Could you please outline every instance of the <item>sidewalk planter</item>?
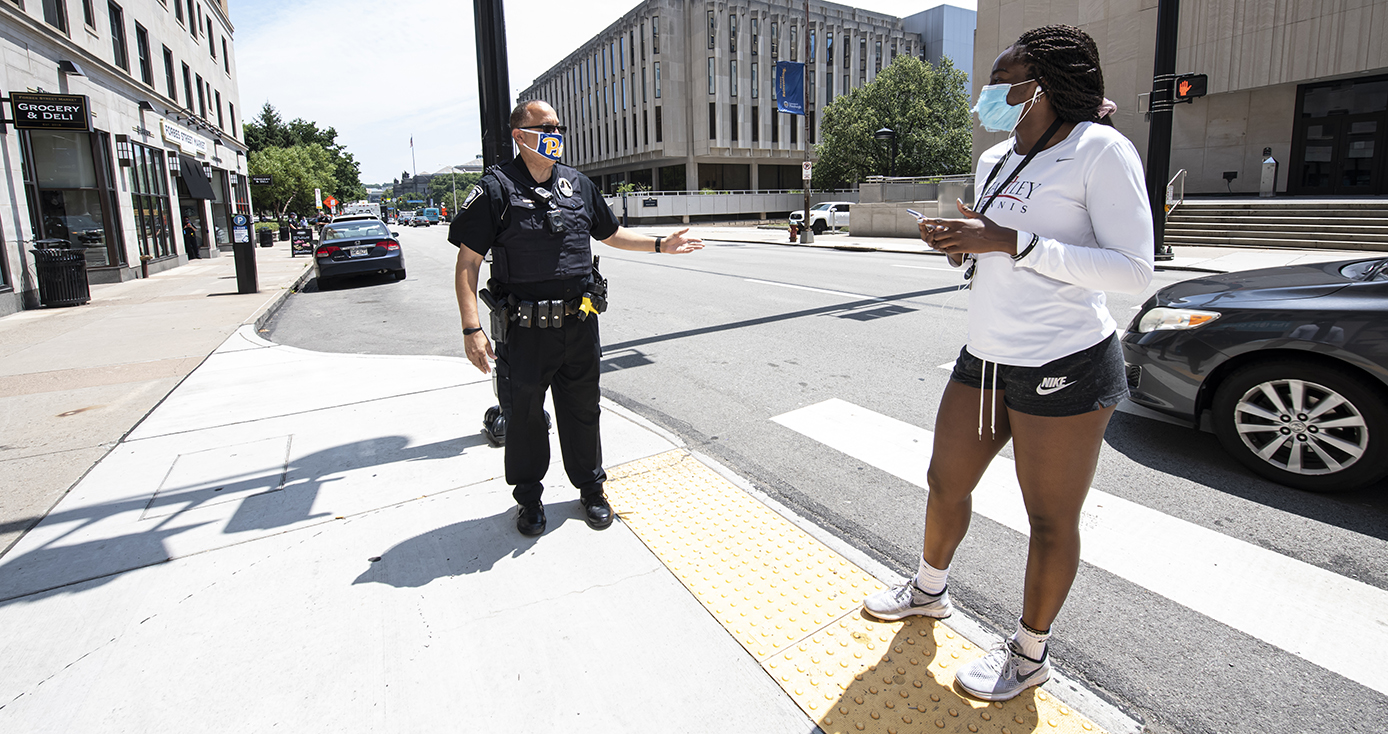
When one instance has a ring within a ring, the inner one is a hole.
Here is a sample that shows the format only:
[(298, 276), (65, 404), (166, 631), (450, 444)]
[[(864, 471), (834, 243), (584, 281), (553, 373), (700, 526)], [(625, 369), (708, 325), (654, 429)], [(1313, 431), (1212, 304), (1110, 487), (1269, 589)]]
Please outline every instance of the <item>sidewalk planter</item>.
[(49, 307), (83, 305), (90, 301), (90, 290), (87, 276), (85, 253), (81, 249), (68, 249), (69, 243), (65, 240), (52, 239), (35, 241), (38, 248), (31, 250), (35, 258), (36, 277), (40, 293), (41, 306)]

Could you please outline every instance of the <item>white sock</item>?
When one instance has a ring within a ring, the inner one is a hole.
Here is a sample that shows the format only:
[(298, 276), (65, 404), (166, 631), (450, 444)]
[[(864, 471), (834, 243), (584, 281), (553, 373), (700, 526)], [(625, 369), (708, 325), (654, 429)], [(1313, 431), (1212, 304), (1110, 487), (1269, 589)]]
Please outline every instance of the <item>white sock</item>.
[(1040, 633), (1030, 629), (1019, 619), (1017, 629), (1011, 638), (1022, 655), (1033, 660), (1041, 660), (1045, 653), (1047, 642), (1050, 636), (1050, 631)]
[(917, 574), (914, 580), (915, 585), (922, 591), (933, 596), (938, 595), (945, 590), (949, 568), (937, 569), (931, 565), (922, 557)]

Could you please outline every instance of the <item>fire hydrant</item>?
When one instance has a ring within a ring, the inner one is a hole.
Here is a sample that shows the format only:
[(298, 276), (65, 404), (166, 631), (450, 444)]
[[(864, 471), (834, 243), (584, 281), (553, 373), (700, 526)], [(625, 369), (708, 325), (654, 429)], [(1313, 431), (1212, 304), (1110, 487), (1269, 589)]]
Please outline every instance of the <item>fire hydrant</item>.
[(799, 233), (799, 226), (792, 222), (789, 226), (789, 241), (793, 243), (797, 242)]

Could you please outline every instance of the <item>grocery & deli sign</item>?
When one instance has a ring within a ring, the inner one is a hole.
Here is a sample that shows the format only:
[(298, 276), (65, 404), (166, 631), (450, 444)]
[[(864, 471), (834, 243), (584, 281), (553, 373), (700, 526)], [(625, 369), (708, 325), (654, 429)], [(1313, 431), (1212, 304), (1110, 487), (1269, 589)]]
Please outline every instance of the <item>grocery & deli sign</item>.
[(84, 95), (72, 95), (11, 92), (9, 96), (12, 109), (12, 121), (16, 129), (35, 129), (85, 131), (91, 130), (89, 98)]

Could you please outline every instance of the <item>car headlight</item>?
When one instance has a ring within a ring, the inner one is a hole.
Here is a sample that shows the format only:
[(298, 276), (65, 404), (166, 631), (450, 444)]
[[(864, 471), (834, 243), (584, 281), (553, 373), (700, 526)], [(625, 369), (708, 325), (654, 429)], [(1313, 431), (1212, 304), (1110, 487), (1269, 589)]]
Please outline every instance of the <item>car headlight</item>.
[(1137, 331), (1141, 333), (1164, 330), (1186, 330), (1196, 328), (1218, 319), (1221, 313), (1191, 309), (1157, 307), (1146, 312), (1138, 322)]

